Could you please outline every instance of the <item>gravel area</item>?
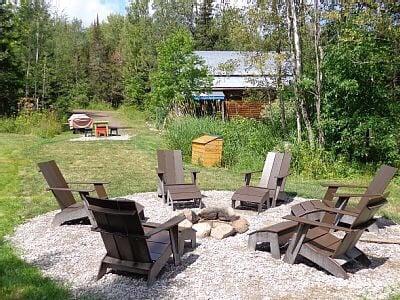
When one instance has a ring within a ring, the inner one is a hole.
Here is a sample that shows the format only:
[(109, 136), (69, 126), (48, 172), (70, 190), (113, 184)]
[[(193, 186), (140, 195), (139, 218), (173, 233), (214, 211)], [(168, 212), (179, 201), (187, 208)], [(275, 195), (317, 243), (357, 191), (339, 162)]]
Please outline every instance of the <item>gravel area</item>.
[[(90, 231), (90, 226), (85, 225), (63, 226), (55, 228), (50, 226), (52, 218), (56, 212), (52, 212), (37, 217), (18, 227), (13, 236), (9, 238), (24, 260), (39, 267), (45, 275), (60, 281), (70, 288), (76, 297), (86, 295), (109, 299), (184, 299), (188, 298), (205, 299), (355, 299), (363, 298), (384, 299), (394, 292), (400, 292), (400, 245), (386, 245), (360, 242), (358, 246), (372, 259), (372, 267), (367, 269), (355, 264), (349, 267), (350, 278), (345, 280), (334, 277), (305, 264), (288, 265), (282, 261), (273, 259), (268, 252), (247, 250), (247, 234), (241, 234), (221, 240), (210, 238), (198, 239), (198, 245), (195, 250), (186, 252), (182, 259), (182, 266), (175, 267), (171, 260), (162, 271), (154, 285), (148, 288), (144, 277), (139, 275), (125, 276), (109, 273), (100, 280), (96, 281), (97, 271), (105, 250), (99, 233)], [(266, 211), (259, 215), (253, 211), (237, 210), (250, 222), (250, 231), (281, 221), (281, 217), (290, 212), (290, 206), (306, 199), (295, 198), (291, 203)], [(145, 214), (154, 222), (162, 222), (179, 213), (163, 205), (154, 193), (142, 193), (126, 197), (139, 202), (145, 206)], [(232, 192), (222, 191), (204, 191), (206, 206), (229, 206)], [(400, 224), (383, 228), (379, 237), (400, 238)]]
[(132, 136), (128, 135), (109, 136), (105, 137), (97, 137), (93, 136), (87, 137), (83, 136), (76, 138), (69, 139), (71, 140), (69, 141), (77, 142), (104, 141), (104, 140), (113, 141), (123, 141), (130, 140)]

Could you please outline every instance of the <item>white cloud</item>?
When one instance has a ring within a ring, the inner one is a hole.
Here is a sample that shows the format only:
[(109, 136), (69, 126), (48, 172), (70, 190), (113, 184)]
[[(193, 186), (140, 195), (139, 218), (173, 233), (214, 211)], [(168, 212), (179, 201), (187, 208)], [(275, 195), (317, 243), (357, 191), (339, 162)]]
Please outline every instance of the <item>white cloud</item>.
[(52, 6), (56, 9), (58, 13), (63, 13), (71, 19), (75, 18), (82, 19), (84, 26), (90, 26), (96, 18), (97, 14), (98, 14), (100, 22), (106, 19), (109, 14), (121, 12), (123, 11), (127, 1), (115, 0), (49, 0)]

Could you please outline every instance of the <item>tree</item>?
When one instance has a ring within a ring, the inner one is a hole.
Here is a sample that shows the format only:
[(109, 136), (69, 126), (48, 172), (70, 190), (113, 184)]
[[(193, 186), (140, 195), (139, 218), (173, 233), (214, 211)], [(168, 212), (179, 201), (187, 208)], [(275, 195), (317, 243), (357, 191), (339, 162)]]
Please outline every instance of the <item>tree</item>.
[(323, 108), (324, 126), (327, 145), (338, 154), (344, 155), (350, 160), (369, 162), (383, 162), (396, 164), (400, 161), (399, 150), (399, 138), (398, 134), (400, 105), (398, 101), (400, 94), (399, 82), (400, 58), (399, 54), (400, 36), (400, 27), (393, 22), (393, 16), (398, 12), (399, 4), (389, 2), (378, 4), (369, 2), (360, 7), (359, 3), (348, 6), (342, 11), (340, 16), (332, 14), (328, 22), (329, 43), (326, 47), (323, 63), (324, 77), (324, 104)]
[(98, 18), (93, 25), (91, 29), (90, 41), (89, 58), (89, 82), (93, 97), (95, 101), (110, 101), (108, 83), (110, 79), (109, 65), (108, 60), (108, 50), (106, 47), (101, 29)]
[(301, 130), (299, 121), (300, 115), (304, 122), (307, 131), (308, 139), (310, 146), (313, 147), (314, 145), (314, 135), (312, 125), (305, 101), (304, 96), (301, 92), (300, 87), (303, 75), (303, 60), (301, 42), (301, 32), (299, 26), (299, 18), (298, 13), (302, 11), (302, 7), (297, 1), (293, 0), (288, 0), (287, 4), (289, 8), (290, 15), (290, 19), (291, 23), (290, 26), (292, 30), (292, 39), (294, 54), (294, 77), (295, 81), (294, 86), (295, 95), (297, 106), (298, 141), (301, 141)]
[(173, 33), (162, 43), (157, 47), (157, 68), (151, 77), (152, 85), (151, 98), (152, 96), (152, 109), (157, 112), (159, 121), (164, 119), (171, 108), (177, 116), (185, 112), (189, 112), (193, 99), (193, 93), (198, 93), (209, 89), (211, 79), (208, 75), (207, 69), (203, 62), (193, 53), (194, 47), (194, 42), (189, 31), (183, 29), (179, 29)]
[(19, 64), (20, 63), (17, 56), (17, 52), (19, 45), (19, 37), (15, 29), (15, 16), (10, 6), (1, 2), (0, 7), (0, 91), (1, 89), (0, 98), (0, 115), (8, 115), (17, 111), (17, 103), (21, 87), (23, 74)]
[(152, 21), (148, 7), (148, 0), (137, 0), (131, 2), (128, 12), (128, 16), (125, 22), (121, 40), (123, 68), (123, 81), (124, 87), (123, 91), (124, 97), (124, 102), (130, 104), (135, 104), (141, 106), (145, 105), (147, 99), (147, 95), (150, 91), (150, 80), (149, 76), (155, 66), (156, 58), (156, 41)]
[(218, 39), (218, 35), (216, 31), (216, 27), (213, 18), (213, 0), (204, 0), (200, 6), (200, 10), (197, 16), (196, 20), (196, 24), (194, 34), (194, 38), (196, 43), (195, 50), (213, 50)]

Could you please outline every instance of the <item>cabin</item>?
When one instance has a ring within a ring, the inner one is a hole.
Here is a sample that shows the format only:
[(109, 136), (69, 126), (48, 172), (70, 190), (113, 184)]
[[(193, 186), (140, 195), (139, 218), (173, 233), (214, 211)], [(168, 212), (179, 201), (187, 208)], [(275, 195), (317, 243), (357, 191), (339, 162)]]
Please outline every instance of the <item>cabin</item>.
[(197, 110), (198, 115), (205, 115), (220, 116), (224, 119), (238, 116), (257, 119), (261, 117), (266, 104), (267, 105), (276, 99), (276, 89), (279, 70), (279, 64), (281, 67), (281, 79), (283, 85), (289, 85), (293, 80), (293, 69), (291, 61), (287, 53), (265, 52), (223, 51), (195, 51), (195, 54), (203, 60), (208, 68), (209, 72), (213, 77), (213, 81), (210, 93), (195, 95), (194, 99), (198, 103)]

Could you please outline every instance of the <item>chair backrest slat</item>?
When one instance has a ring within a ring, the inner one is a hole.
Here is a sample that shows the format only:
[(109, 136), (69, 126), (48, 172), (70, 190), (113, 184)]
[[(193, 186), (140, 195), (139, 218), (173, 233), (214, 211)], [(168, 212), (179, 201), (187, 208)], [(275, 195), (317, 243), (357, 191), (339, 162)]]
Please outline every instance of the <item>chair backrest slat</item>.
[[(397, 172), (397, 168), (392, 167), (387, 165), (382, 165), (376, 173), (373, 179), (370, 183), (365, 193), (367, 195), (382, 195), (393, 178), (396, 172)], [(363, 197), (360, 202), (358, 208), (362, 207), (363, 206), (362, 201), (366, 197)]]
[(355, 231), (346, 234), (337, 248), (333, 256), (338, 257), (344, 254), (355, 246), (364, 231), (373, 219), (374, 216), (377, 212), (383, 205), (387, 203), (386, 196), (370, 198), (360, 202), (360, 211), (357, 217), (355, 218), (350, 227), (351, 229), (355, 229)]
[(261, 178), (258, 186), (261, 187), (267, 187), (268, 184), (270, 179), (271, 175), (272, 168), (275, 160), (276, 153), (274, 152), (269, 152), (266, 157)]
[(147, 243), (144, 237), (144, 230), (134, 201), (118, 199), (110, 200), (106, 200), (90, 197), (86, 197), (89, 207), (92, 212), (102, 236), (108, 255), (117, 259), (146, 263), (151, 261), (150, 255)]
[[(69, 187), (59, 168), (54, 160), (38, 163), (38, 166), (44, 177), (47, 183), (50, 188), (69, 188)], [(60, 209), (66, 208), (76, 203), (76, 201), (71, 191), (52, 191), (59, 205)]]
[[(285, 175), (289, 174), (291, 160), (292, 156), (291, 153), (287, 152), (285, 152), (284, 155), (281, 165), (279, 175)], [(288, 177), (285, 177), (282, 182), (281, 186), (281, 190), (284, 191), (285, 186), (287, 178)]]
[(182, 155), (181, 150), (157, 150), (158, 169), (164, 171), (164, 179), (166, 184), (184, 184), (184, 171), (183, 166)]
[[(291, 154), (289, 153), (269, 152), (266, 157), (265, 163), (260, 181), (258, 185), (260, 187), (267, 188), (271, 190), (275, 190), (277, 186), (277, 176), (283, 174), (287, 174), (290, 168)], [(281, 187), (281, 190), (284, 190), (285, 183), (287, 178), (285, 178)]]

